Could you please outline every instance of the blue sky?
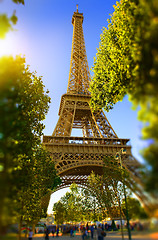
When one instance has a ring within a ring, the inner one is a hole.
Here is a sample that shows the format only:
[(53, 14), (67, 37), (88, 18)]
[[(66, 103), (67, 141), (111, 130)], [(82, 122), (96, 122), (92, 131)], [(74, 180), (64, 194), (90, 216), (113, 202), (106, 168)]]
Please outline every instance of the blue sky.
[[(73, 12), (76, 11), (76, 4), (79, 4), (79, 12), (83, 13), (84, 17), (83, 28), (89, 69), (93, 64), (93, 59), (96, 54), (97, 49), (99, 45), (100, 37), (103, 27), (107, 27), (107, 20), (114, 11), (113, 5), (117, 2), (114, 0), (34, 0), (25, 0), (25, 6), (19, 4), (15, 4), (10, 0), (0, 0), (0, 13), (6, 13), (10, 17), (15, 9), (19, 20), (14, 31), (8, 33), (5, 39), (0, 41), (0, 55), (9, 54), (15, 55), (20, 54), (25, 57), (31, 71), (37, 71), (37, 76), (43, 76), (43, 82), (45, 86), (50, 92), (49, 94), (52, 100), (49, 112), (44, 122), (46, 126), (44, 132), (45, 135), (51, 135), (54, 129), (58, 119), (58, 113), (61, 95), (66, 93), (70, 67), (70, 61), (72, 41), (72, 35), (73, 27), (71, 23)], [(132, 154), (137, 160), (142, 161), (139, 151), (145, 144), (141, 139), (141, 124), (137, 119), (137, 112), (131, 109), (131, 104), (126, 96), (123, 101), (116, 104), (116, 106), (109, 113), (105, 113), (113, 128), (120, 138), (129, 138), (132, 148)], [(62, 190), (60, 195), (60, 192), (53, 194), (51, 203), (55, 202), (66, 190)], [(49, 213), (52, 206), (52, 204), (49, 208)]]

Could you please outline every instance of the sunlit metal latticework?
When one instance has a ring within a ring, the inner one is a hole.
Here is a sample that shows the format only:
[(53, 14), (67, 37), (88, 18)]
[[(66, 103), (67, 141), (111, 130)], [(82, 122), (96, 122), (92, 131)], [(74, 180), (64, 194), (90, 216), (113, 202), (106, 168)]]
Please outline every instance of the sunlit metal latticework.
[[(90, 75), (88, 66), (83, 31), (82, 27), (83, 19), (83, 14), (79, 13), (77, 8), (72, 17), (73, 33), (71, 57), (70, 69), (68, 85), (66, 94), (62, 95), (59, 111), (59, 119), (52, 135), (52, 136), (43, 136), (43, 143), (49, 151), (56, 168), (62, 180), (62, 183), (58, 189), (71, 186), (70, 185), (74, 182), (81, 186), (86, 186), (88, 175), (93, 171), (97, 174), (101, 175), (103, 172), (103, 159), (110, 155), (115, 156), (117, 152), (121, 153), (123, 166), (130, 172), (131, 178), (131, 186), (133, 181), (139, 183), (140, 181), (137, 170), (140, 165), (136, 159), (131, 154), (131, 146), (128, 145), (129, 139), (121, 139), (119, 138), (110, 124), (103, 111), (92, 112), (90, 105), (91, 96), (89, 90)], [(82, 133), (82, 136), (75, 137), (71, 135), (73, 129), (80, 129)], [(137, 189), (137, 195), (141, 198), (145, 198), (140, 189)], [(126, 149), (126, 154), (122, 154), (122, 149)]]
[(72, 47), (71, 58), (70, 69), (68, 85), (67, 89), (67, 93), (74, 94), (81, 94), (90, 95), (90, 93), (88, 89), (89, 88), (90, 76), (88, 65), (86, 52), (84, 38), (82, 25), (83, 21), (83, 15), (82, 13), (78, 13), (78, 9), (76, 13), (75, 11), (72, 18), (73, 30), (73, 38)]

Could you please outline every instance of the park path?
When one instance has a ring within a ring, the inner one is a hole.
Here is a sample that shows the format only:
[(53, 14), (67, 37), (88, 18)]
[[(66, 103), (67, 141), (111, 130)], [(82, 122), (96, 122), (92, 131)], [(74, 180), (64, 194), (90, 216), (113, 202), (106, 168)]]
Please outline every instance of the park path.
[[(132, 240), (158, 240), (158, 233), (147, 234), (143, 233), (133, 233), (132, 236)], [(82, 238), (80, 234), (73, 237), (68, 236), (64, 236), (63, 234), (63, 236), (55, 237), (53, 238), (50, 233), (49, 240), (82, 240)], [(106, 240), (121, 240), (122, 238), (121, 233), (115, 233), (111, 232), (113, 233), (107, 233), (107, 236), (103, 239)], [(44, 235), (40, 234), (39, 236), (35, 235), (33, 238), (33, 240), (45, 240), (45, 239)], [(128, 240), (128, 235), (126, 234), (125, 233), (124, 240)], [(97, 240), (97, 239), (95, 236), (93, 240)], [(88, 239), (89, 240), (91, 240), (90, 236)]]

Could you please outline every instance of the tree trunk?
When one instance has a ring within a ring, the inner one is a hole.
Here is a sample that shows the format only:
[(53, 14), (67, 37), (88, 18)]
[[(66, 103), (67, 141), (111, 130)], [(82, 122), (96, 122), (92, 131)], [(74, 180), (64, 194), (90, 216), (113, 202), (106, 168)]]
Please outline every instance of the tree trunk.
[(19, 223), (19, 227), (18, 240), (21, 240), (21, 233), (22, 221), (22, 217), (21, 215)]
[(33, 234), (35, 234), (35, 226), (36, 226), (34, 222), (32, 226)]
[(25, 238), (26, 240), (27, 238), (28, 229), (27, 231), (28, 228), (28, 222), (26, 225)]

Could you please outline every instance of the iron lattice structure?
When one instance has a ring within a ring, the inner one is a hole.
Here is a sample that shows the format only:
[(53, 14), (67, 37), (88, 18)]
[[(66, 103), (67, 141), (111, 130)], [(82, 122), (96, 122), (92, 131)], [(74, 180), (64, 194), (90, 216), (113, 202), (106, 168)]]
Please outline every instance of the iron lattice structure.
[[(125, 168), (129, 171), (131, 178), (131, 190), (134, 182), (141, 184), (141, 183), (138, 171), (140, 164), (131, 154), (131, 147), (129, 144), (129, 139), (119, 139), (102, 110), (100, 111), (93, 112), (90, 105), (91, 96), (89, 90), (90, 76), (87, 59), (82, 25), (83, 21), (83, 14), (79, 13), (77, 8), (72, 17), (73, 31), (72, 48), (71, 55), (70, 70), (67, 90), (66, 94), (62, 95), (59, 111), (59, 118), (53, 133), (52, 136), (43, 136), (43, 143), (51, 155), (58, 173), (62, 179), (62, 183), (58, 189), (68, 187), (75, 182), (81, 187), (85, 187), (87, 184), (87, 178), (93, 170), (96, 174), (103, 175), (103, 160), (108, 156), (116, 156), (117, 152), (121, 153), (122, 163)], [(148, 200), (146, 196), (142, 193), (142, 189), (141, 187), (134, 190), (138, 197), (144, 200), (142, 201), (147, 204)], [(72, 129), (80, 129), (82, 133), (82, 136), (76, 137), (71, 136)], [(122, 154), (122, 149), (126, 149), (126, 154)]]

